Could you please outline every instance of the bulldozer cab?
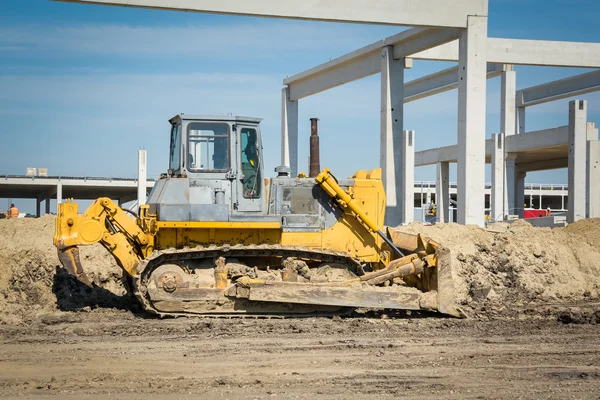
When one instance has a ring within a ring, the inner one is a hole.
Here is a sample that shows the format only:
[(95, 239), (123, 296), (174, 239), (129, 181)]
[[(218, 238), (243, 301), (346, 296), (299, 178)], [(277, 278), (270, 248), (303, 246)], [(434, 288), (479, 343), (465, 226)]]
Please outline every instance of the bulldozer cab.
[(233, 117), (191, 116), (182, 114), (170, 119), (171, 129), (169, 167), (169, 177), (183, 177), (190, 180), (190, 196), (196, 193), (200, 196), (192, 203), (202, 204), (227, 204), (232, 213), (266, 213), (265, 194), (261, 138), (259, 125), (261, 118)]

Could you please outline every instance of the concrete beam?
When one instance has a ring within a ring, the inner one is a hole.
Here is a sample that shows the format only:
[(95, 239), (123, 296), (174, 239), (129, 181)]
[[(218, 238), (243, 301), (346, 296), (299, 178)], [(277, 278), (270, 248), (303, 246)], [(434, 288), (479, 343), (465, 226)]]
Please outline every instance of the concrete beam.
[(567, 217), (570, 224), (586, 217), (586, 187), (587, 165), (586, 161), (587, 151), (587, 101), (571, 101), (569, 104), (569, 138), (568, 183), (569, 194), (568, 195), (568, 212)]
[(519, 163), (518, 166), (519, 170), (525, 172), (529, 172), (551, 170), (559, 169), (568, 167), (568, 158), (555, 158), (557, 159), (550, 160), (538, 161)]
[(527, 107), (592, 92), (600, 91), (600, 70), (563, 79), (517, 91), (517, 107)]
[(457, 201), (458, 205), (457, 220), (458, 224), (474, 224), (484, 226), (485, 155), (486, 105), (486, 83), (487, 17), (470, 16), (468, 20), (468, 28), (462, 32), (459, 41), (459, 77), (458, 100), (458, 149), (459, 153), (457, 181), (458, 187)]
[[(505, 137), (505, 148), (507, 153), (528, 151), (564, 145), (568, 144), (568, 126), (554, 128), (531, 132), (521, 135), (514, 135)], [(459, 152), (457, 144), (443, 147), (425, 150), (415, 153), (415, 166), (417, 167), (436, 164), (438, 162), (450, 162), (454, 163), (458, 162)], [(490, 157), (493, 153), (494, 146), (493, 139), (488, 139), (485, 143), (485, 156)]]
[[(458, 88), (458, 67), (454, 67), (420, 78), (416, 79), (405, 84), (405, 103), (414, 101)], [(487, 80), (496, 77), (503, 73), (503, 65), (497, 64), (488, 64), (487, 69)]]
[[(449, 30), (413, 28), (382, 40), (298, 74), (284, 80), (284, 84), (291, 87), (290, 99), (295, 100), (315, 94), (380, 72), (379, 56), (381, 48), (390, 45), (395, 46), (394, 57), (398, 59), (409, 56), (414, 59), (449, 61), (458, 62), (458, 40), (450, 41), (456, 37), (456, 31)], [(594, 68), (600, 68), (600, 43), (561, 42), (487, 38), (487, 62), (492, 65), (501, 64)], [(407, 101), (412, 101), (441, 92), (434, 89), (438, 86), (450, 90), (456, 88), (453, 84), (453, 71), (450, 69), (412, 82), (416, 89), (410, 89), (407, 93)], [(597, 90), (597, 76), (592, 73), (569, 79), (559, 85), (576, 89), (578, 85), (592, 85), (593, 90), (585, 89), (571, 92), (570, 96)], [(417, 93), (426, 93), (427, 85), (433, 85), (433, 93), (415, 97)], [(489, 66), (487, 72), (493, 72), (495, 67)], [(424, 89), (417, 89), (418, 85), (426, 85)], [(524, 125), (524, 119), (520, 119), (521, 125)], [(556, 87), (559, 92), (561, 86)]]
[(451, 41), (458, 37), (460, 30), (452, 29), (426, 28), (413, 28), (372, 44), (293, 76), (285, 79), (283, 83), (290, 88), (290, 100), (295, 101), (347, 83), (373, 75), (381, 72), (381, 52), (383, 48), (390, 46), (394, 47), (393, 54), (394, 59), (401, 59), (407, 57), (416, 52)]
[(254, 0), (250, 1), (242, 0), (60, 0), (65, 2), (96, 4), (158, 9), (178, 11), (281, 18), (340, 22), (416, 26), (466, 27), (467, 16), (472, 15), (488, 16), (487, 0), (453, 0), (451, 4), (443, 4), (436, 0), (382, 0), (366, 5), (363, 0), (329, 0), (325, 2), (318, 0)]
[(458, 159), (458, 145), (452, 145), (448, 146), (420, 151), (415, 153), (415, 166), (418, 167), (437, 164), (439, 162), (447, 162), (456, 163)]
[[(487, 62), (491, 63), (521, 65), (591, 68), (600, 68), (600, 43), (567, 42), (530, 40), (499, 38), (487, 38)], [(446, 61), (458, 61), (458, 40), (411, 55), (411, 58), (416, 59)]]

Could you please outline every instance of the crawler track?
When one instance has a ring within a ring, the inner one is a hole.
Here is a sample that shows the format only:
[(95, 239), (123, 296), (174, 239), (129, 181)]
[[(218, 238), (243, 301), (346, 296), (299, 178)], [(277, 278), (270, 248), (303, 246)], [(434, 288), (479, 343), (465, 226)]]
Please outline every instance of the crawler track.
[(347, 308), (331, 311), (331, 307), (323, 307), (323, 311), (316, 307), (314, 313), (304, 310), (300, 307), (292, 307), (277, 303), (268, 304), (252, 302), (252, 306), (264, 306), (265, 312), (247, 310), (240, 307), (227, 312), (209, 311), (205, 313), (180, 311), (166, 312), (158, 310), (148, 292), (148, 285), (152, 272), (162, 264), (185, 263), (191, 261), (214, 260), (220, 257), (241, 259), (246, 260), (259, 257), (266, 257), (284, 259), (288, 257), (325, 263), (333, 263), (347, 265), (349, 269), (358, 275), (364, 274), (363, 266), (359, 260), (351, 257), (346, 253), (295, 246), (269, 245), (233, 245), (201, 247), (191, 249), (172, 249), (156, 252), (149, 258), (141, 262), (138, 266), (138, 275), (133, 278), (134, 294), (146, 311), (164, 317), (170, 317), (197, 315), (204, 315), (222, 318), (271, 318), (304, 317), (320, 315), (345, 314), (352, 310)]

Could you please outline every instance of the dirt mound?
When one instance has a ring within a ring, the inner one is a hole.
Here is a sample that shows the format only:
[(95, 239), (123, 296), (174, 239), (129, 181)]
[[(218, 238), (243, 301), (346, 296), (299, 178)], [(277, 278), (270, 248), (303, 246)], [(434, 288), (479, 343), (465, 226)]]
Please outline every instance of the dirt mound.
[(131, 305), (131, 300), (127, 294), (123, 274), (111, 255), (99, 245), (81, 247), (81, 259), (88, 275), (99, 287), (92, 289), (88, 288), (72, 278), (61, 268), (52, 239), (54, 231), (54, 216), (46, 216), (36, 219), (0, 220), (0, 311), (0, 324), (6, 323), (15, 324), (26, 322), (41, 314), (57, 309), (74, 310), (86, 307), (102, 306), (123, 308)]
[[(573, 301), (598, 298), (600, 289), (600, 220), (585, 220), (560, 229), (535, 228), (523, 220), (498, 229), (494, 232), (476, 227), (451, 224), (427, 226), (417, 223), (397, 229), (412, 233), (422, 233), (451, 249), (453, 258), (452, 268), (457, 300), (470, 315), (492, 316), (509, 312), (516, 307), (543, 302), (563, 305)], [(126, 308), (138, 307), (136, 301), (127, 293), (124, 275), (110, 254), (99, 245), (80, 248), (82, 263), (88, 275), (98, 286), (92, 290), (72, 278), (61, 268), (52, 239), (54, 231), (54, 217), (47, 216), (36, 219), (0, 220), (0, 324), (16, 324), (25, 323), (49, 312), (57, 310), (78, 310), (97, 307)]]
[(600, 289), (600, 219), (579, 221), (564, 228), (535, 228), (525, 221), (519, 221), (505, 227), (503, 231), (489, 231), (478, 227), (453, 224), (426, 226), (417, 222), (397, 229), (401, 231), (413, 233), (422, 233), (451, 249), (453, 257), (452, 269), (458, 303), (476, 312), (484, 310), (488, 314), (510, 312), (511, 308), (533, 302), (564, 302), (598, 298)]

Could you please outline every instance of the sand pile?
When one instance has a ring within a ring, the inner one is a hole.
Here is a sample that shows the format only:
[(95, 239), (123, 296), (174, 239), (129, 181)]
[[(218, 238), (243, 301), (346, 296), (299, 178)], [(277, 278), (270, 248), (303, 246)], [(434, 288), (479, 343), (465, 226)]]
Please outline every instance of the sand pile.
[(71, 278), (60, 266), (56, 249), (52, 243), (54, 228), (54, 216), (46, 216), (36, 219), (0, 220), (0, 324), (6, 323), (15, 324), (26, 322), (41, 314), (53, 311), (57, 309), (70, 310), (99, 306), (124, 308), (132, 301), (126, 293), (122, 270), (118, 267), (112, 256), (100, 245), (81, 247), (80, 256), (87, 274), (99, 287), (94, 289), (90, 289)]
[[(499, 234), (475, 227), (452, 224), (428, 226), (414, 223), (398, 230), (414, 233), (423, 233), (451, 249), (453, 260), (452, 266), (457, 300), (472, 315), (485, 314), (491, 316), (515, 306), (536, 302), (553, 302), (566, 304), (572, 301), (598, 298), (600, 289), (600, 220), (586, 220), (558, 229), (534, 228), (526, 222), (518, 221)], [(0, 220), (0, 324), (14, 324), (25, 323), (43, 314), (58, 310), (78, 310), (97, 307), (133, 308), (138, 305), (127, 292), (123, 273), (109, 253), (99, 245), (80, 248), (82, 263), (87, 274), (99, 287), (90, 289), (73, 279), (61, 268), (52, 239), (54, 231), (54, 216), (36, 219)]]
[(564, 228), (535, 228), (525, 221), (519, 221), (503, 228), (502, 232), (498, 233), (476, 227), (451, 224), (427, 226), (415, 223), (397, 229), (405, 232), (422, 233), (452, 250), (452, 267), (457, 300), (463, 307), (493, 312), (508, 310), (512, 306), (535, 302), (566, 302), (598, 298), (600, 289), (600, 219), (579, 221)]

